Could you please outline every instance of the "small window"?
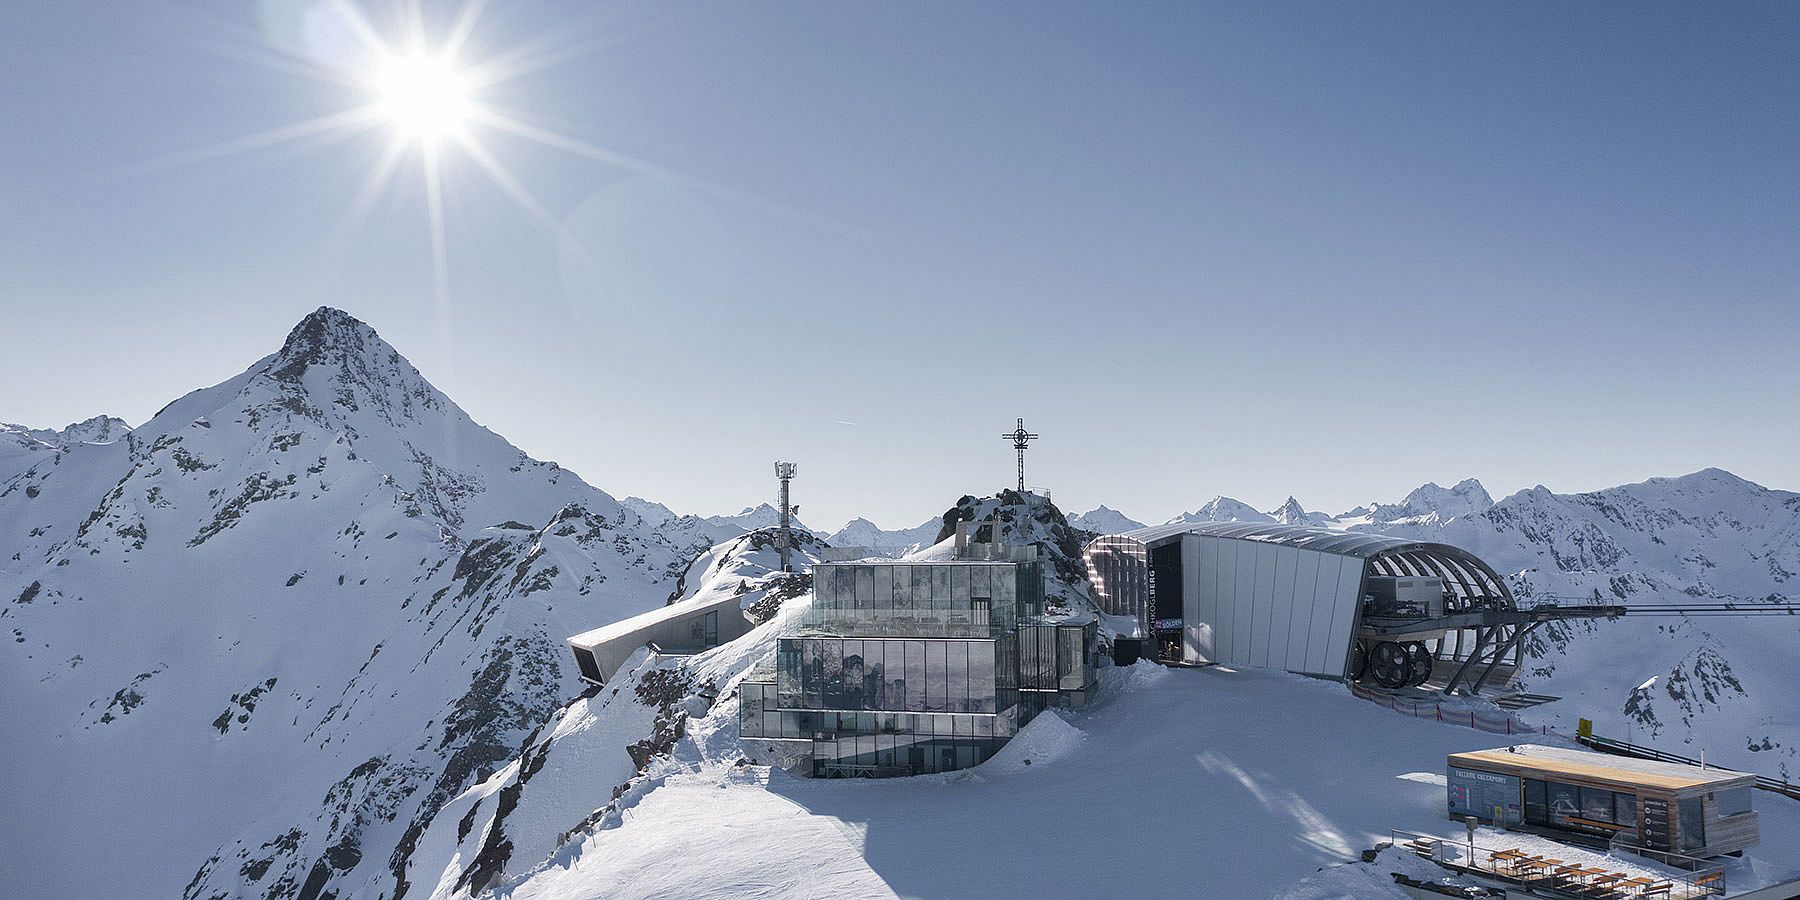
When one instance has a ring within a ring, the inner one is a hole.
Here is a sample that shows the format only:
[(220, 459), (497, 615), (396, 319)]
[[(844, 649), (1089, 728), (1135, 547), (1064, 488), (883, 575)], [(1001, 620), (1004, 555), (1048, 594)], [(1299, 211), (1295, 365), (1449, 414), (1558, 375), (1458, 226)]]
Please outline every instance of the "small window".
[(1716, 795), (1717, 813), (1720, 818), (1751, 812), (1751, 788), (1746, 786), (1718, 791)]
[(1679, 800), (1678, 805), (1678, 825), (1680, 833), (1680, 845), (1683, 852), (1703, 850), (1706, 842), (1703, 813), (1699, 797)]
[(1581, 806), (1580, 817), (1586, 820), (1609, 823), (1613, 822), (1614, 812), (1614, 793), (1610, 790), (1591, 787), (1580, 787)]
[(590, 650), (583, 648), (577, 647), (572, 649), (577, 660), (579, 670), (584, 678), (599, 683), (605, 681), (598, 667), (596, 659)]
[(1549, 816), (1546, 783), (1540, 780), (1524, 779), (1525, 821), (1538, 824), (1548, 824)]
[(1613, 821), (1635, 831), (1638, 825), (1637, 797), (1629, 793), (1616, 792), (1614, 796), (1615, 815)]

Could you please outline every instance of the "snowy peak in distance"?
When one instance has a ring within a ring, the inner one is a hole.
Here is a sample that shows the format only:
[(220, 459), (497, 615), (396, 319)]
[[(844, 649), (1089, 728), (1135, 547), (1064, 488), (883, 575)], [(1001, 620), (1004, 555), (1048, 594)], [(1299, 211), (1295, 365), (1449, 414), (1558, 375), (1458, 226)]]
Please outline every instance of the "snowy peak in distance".
[(1146, 526), (1120, 512), (1101, 504), (1093, 510), (1069, 516), (1067, 520), (1072, 527), (1096, 534), (1119, 534)]
[(1307, 511), (1291, 494), (1282, 505), (1268, 514), (1274, 521), (1284, 524), (1331, 527), (1334, 523), (1332, 518), (1321, 512)]
[(86, 444), (108, 444), (124, 438), (132, 430), (124, 420), (110, 416), (97, 416), (59, 429), (35, 429), (16, 424), (0, 423), (0, 485), (31, 467), (44, 455)]
[(629, 496), (619, 500), (621, 505), (637, 513), (651, 526), (660, 526), (669, 521), (677, 518), (677, 514), (663, 504), (633, 496)]
[(1170, 519), (1164, 524), (1181, 524), (1203, 522), (1230, 522), (1234, 521), (1255, 522), (1273, 522), (1276, 518), (1260, 511), (1248, 504), (1229, 497), (1217, 496), (1193, 512), (1182, 513)]
[(941, 527), (941, 521), (935, 517), (909, 529), (887, 530), (866, 519), (858, 517), (827, 537), (828, 543), (835, 547), (860, 547), (878, 550), (908, 552), (934, 542)]
[(1373, 503), (1344, 514), (1340, 519), (1366, 519), (1367, 523), (1377, 525), (1408, 522), (1447, 522), (1458, 517), (1482, 513), (1494, 506), (1494, 501), (1479, 481), (1468, 477), (1447, 489), (1431, 481), (1413, 490), (1398, 504)]
[(110, 416), (97, 416), (71, 424), (62, 429), (32, 429), (22, 425), (0, 423), (0, 436), (6, 436), (22, 442), (28, 441), (40, 444), (47, 448), (62, 448), (84, 443), (108, 443), (118, 440), (131, 431), (130, 426), (122, 419)]

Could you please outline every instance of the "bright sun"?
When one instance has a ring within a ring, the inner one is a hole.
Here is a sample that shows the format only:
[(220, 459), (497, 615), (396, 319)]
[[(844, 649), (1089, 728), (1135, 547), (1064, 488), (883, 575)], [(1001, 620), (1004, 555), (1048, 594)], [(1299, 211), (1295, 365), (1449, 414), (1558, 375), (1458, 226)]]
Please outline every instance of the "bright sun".
[(405, 135), (429, 140), (459, 132), (469, 115), (470, 107), (466, 80), (447, 60), (419, 54), (388, 59), (377, 72), (375, 86), (379, 94), (381, 110)]

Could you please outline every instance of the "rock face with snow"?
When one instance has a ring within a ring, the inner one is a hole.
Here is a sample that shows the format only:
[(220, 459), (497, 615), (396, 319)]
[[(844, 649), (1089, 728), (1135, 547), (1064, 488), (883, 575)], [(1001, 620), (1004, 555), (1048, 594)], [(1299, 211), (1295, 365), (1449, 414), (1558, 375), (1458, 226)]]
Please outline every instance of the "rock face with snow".
[(687, 559), (637, 514), (553, 463), (535, 460), (473, 421), (365, 325), (336, 310), (320, 309), (295, 326), (282, 348), (226, 382), (177, 399), (142, 426), (109, 443), (61, 443), (0, 486), (0, 623), (11, 638), (0, 651), (0, 719), (25, 726), (0, 729), (0, 754), (27, 777), (10, 783), (8, 805), (45, 814), (0, 818), (0, 844), (35, 863), (0, 892), (22, 896), (397, 897), (411, 893), (407, 860), (439, 806), (510, 760), (523, 739), (580, 688), (561, 640), (569, 633), (659, 606), (672, 592)]
[(1097, 535), (1117, 534), (1145, 527), (1146, 525), (1104, 505), (1087, 512), (1069, 516), (1067, 520), (1071, 527)]
[[(519, 757), (442, 808), (410, 861), (410, 879), (421, 884), (421, 896), (464, 897), (490, 889), (507, 890), (539, 867), (570, 855), (595, 832), (617, 827), (624, 810), (656, 786), (677, 743), (687, 736), (690, 722), (706, 718), (723, 696), (732, 699), (737, 684), (755, 661), (771, 652), (779, 626), (771, 622), (786, 602), (803, 603), (810, 597), (810, 574), (780, 572), (773, 530), (763, 528), (713, 547), (687, 568), (678, 602), (708, 603), (732, 595), (761, 626), (734, 642), (693, 656), (657, 657), (645, 649), (626, 663), (605, 688), (589, 688), (553, 714), (525, 742)], [(810, 534), (796, 540), (795, 568), (809, 570), (822, 545)], [(713, 754), (734, 754), (736, 748), (717, 740), (710, 745)]]

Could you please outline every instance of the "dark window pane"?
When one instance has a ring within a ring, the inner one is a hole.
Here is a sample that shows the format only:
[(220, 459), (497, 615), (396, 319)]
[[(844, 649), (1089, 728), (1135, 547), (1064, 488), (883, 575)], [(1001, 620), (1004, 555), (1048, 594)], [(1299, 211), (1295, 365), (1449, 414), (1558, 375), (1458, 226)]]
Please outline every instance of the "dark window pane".
[(1544, 781), (1532, 779), (1524, 779), (1525, 821), (1533, 823), (1543, 824), (1549, 822), (1548, 814), (1546, 786)]
[(1637, 828), (1637, 801), (1634, 795), (1626, 793), (1614, 793), (1614, 816), (1613, 821), (1634, 830)]
[(1611, 823), (1614, 811), (1613, 794), (1610, 790), (1583, 786), (1580, 790), (1581, 804), (1581, 819)]
[(1705, 836), (1700, 798), (1683, 799), (1678, 802), (1680, 839), (1680, 844), (1683, 851), (1699, 850), (1705, 846)]
[(1580, 814), (1579, 792), (1577, 786), (1556, 782), (1547, 782), (1547, 788), (1549, 807), (1549, 822), (1559, 825), (1564, 824), (1568, 818)]
[(1751, 788), (1746, 786), (1718, 791), (1716, 795), (1717, 815), (1722, 818), (1751, 811)]

